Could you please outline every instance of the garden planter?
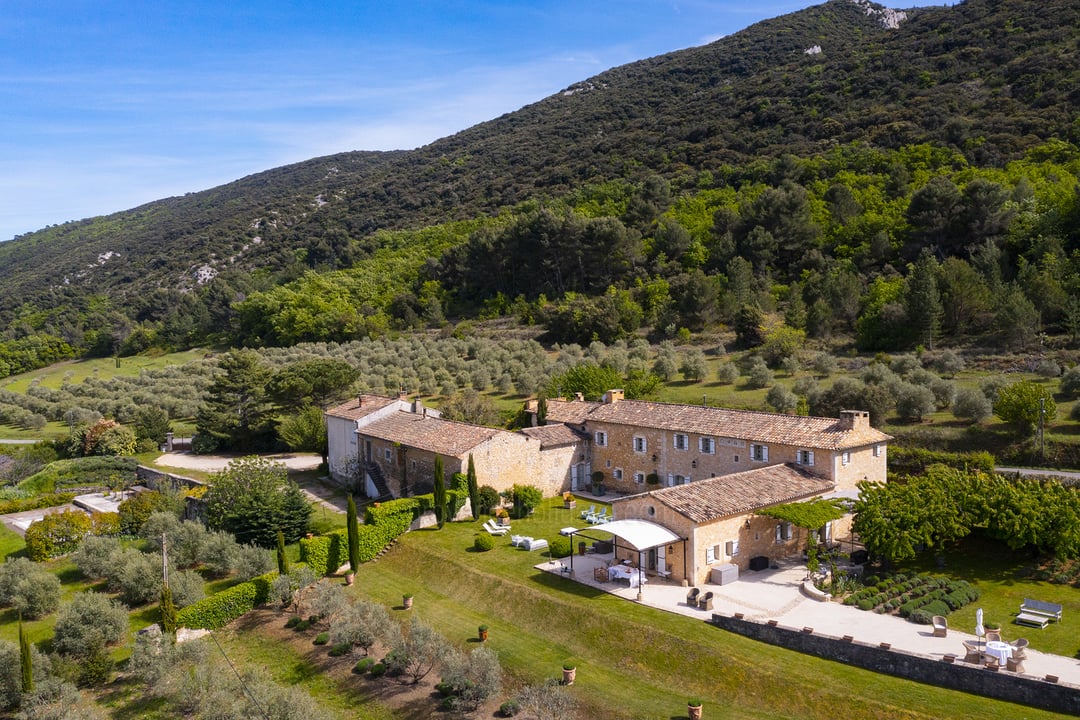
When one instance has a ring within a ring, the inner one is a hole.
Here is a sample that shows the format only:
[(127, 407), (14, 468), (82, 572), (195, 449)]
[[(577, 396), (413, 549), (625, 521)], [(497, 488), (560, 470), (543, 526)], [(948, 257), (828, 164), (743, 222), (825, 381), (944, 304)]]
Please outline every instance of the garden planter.
[(355, 573), (350, 572), (345, 575), (345, 582), (346, 586), (353, 586), (355, 579)]
[(573, 685), (576, 678), (576, 667), (571, 667), (563, 666), (563, 684), (567, 686)]
[(576, 508), (576, 502), (575, 500), (572, 500), (568, 501), (564, 501), (564, 508), (567, 509), (572, 509)]
[(403, 598), (403, 607), (406, 609), (411, 609), (413, 605), (413, 595), (404, 595)]
[(478, 630), (478, 634), (480, 642), (486, 642), (488, 638), (488, 630), (487, 626), (480, 626)]
[(702, 705), (690, 705), (688, 704), (687, 708), (688, 716), (690, 720), (701, 720), (703, 710)]

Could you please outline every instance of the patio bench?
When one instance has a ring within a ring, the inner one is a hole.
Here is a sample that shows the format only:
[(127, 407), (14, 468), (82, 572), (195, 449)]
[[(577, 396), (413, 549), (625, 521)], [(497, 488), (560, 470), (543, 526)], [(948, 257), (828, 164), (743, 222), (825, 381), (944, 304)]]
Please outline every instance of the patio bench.
[(1020, 608), (1020, 612), (1015, 619), (1017, 623), (1037, 626), (1043, 629), (1050, 620), (1061, 622), (1063, 607), (1059, 604), (1025, 598)]

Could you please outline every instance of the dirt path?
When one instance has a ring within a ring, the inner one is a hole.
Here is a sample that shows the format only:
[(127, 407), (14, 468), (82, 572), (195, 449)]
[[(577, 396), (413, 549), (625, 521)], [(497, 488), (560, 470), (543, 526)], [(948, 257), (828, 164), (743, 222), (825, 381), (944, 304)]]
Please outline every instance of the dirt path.
[[(213, 472), (224, 470), (230, 462), (246, 455), (233, 454), (197, 455), (185, 452), (174, 452), (161, 455), (153, 463), (158, 466)], [(281, 463), (291, 470), (312, 470), (317, 468), (322, 461), (320, 456), (316, 454), (282, 453), (281, 454), (259, 455), (263, 458)]]

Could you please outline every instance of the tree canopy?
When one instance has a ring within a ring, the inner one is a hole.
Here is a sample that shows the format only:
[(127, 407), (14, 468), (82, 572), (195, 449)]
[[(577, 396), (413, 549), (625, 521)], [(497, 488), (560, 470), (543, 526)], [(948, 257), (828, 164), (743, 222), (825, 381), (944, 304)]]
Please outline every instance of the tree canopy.
[(252, 543), (268, 549), (275, 546), (277, 532), (281, 531), (288, 542), (294, 542), (307, 532), (312, 511), (310, 503), (295, 482), (289, 480), (285, 466), (265, 459), (252, 456), (232, 461), (225, 470), (210, 476), (210, 487), (205, 496), (207, 525), (211, 528), (229, 531), (242, 543)]

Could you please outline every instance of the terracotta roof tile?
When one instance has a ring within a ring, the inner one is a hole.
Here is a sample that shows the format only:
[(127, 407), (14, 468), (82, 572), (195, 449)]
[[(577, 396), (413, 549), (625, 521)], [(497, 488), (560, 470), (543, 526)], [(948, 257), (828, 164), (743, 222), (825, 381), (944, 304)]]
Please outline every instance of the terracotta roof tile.
[(550, 398), (547, 402), (548, 407), (547, 414), (547, 422), (554, 422), (579, 425), (583, 423), (590, 412), (601, 406), (599, 402), (551, 400)]
[(391, 414), (384, 418), (376, 419), (362, 428), (361, 434), (452, 457), (460, 457), (485, 442), (501, 434), (512, 434), (507, 431), (489, 428), (402, 411)]
[(381, 396), (364, 394), (357, 398), (353, 398), (339, 405), (327, 410), (326, 414), (334, 417), (351, 420), (357, 420), (375, 411), (386, 407), (397, 402), (397, 399)]
[(834, 483), (808, 473), (794, 465), (779, 464), (733, 474), (693, 482), (683, 485), (651, 491), (646, 494), (693, 521), (699, 523), (750, 512), (771, 506), (810, 498), (830, 491), (835, 487)]
[(520, 432), (530, 438), (539, 440), (541, 449), (575, 444), (583, 441), (582, 437), (567, 425), (561, 424), (555, 424), (539, 427), (530, 427), (522, 428)]
[(586, 414), (587, 419), (618, 424), (785, 445), (830, 450), (858, 447), (888, 441), (891, 437), (873, 428), (849, 429), (838, 419), (787, 415), (762, 412), (732, 410), (723, 408), (627, 400), (622, 400), (615, 403), (594, 405)]

